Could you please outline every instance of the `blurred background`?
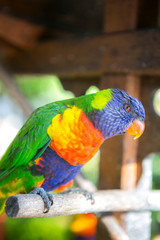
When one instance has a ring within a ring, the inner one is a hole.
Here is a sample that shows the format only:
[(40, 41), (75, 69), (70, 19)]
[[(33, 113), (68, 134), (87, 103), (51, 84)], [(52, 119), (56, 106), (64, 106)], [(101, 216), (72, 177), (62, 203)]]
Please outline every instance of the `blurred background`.
[[(160, 189), (160, 129), (160, 17), (160, 0), (83, 0), (79, 1), (69, 0), (0, 0), (0, 157), (4, 154), (5, 150), (27, 118), (34, 109), (50, 102), (90, 93), (106, 88), (118, 88), (123, 89), (132, 95), (141, 99), (146, 111), (146, 129), (143, 135), (139, 140), (135, 141), (127, 135), (114, 138), (107, 141), (103, 145), (100, 152), (86, 166), (83, 170), (85, 175), (100, 189), (131, 189), (138, 188), (143, 189)], [(0, 219), (0, 239), (53, 239), (57, 240), (82, 239), (91, 239), (95, 238), (99, 240), (120, 239), (108, 233), (108, 230), (95, 221), (95, 216), (89, 215), (84, 220), (83, 216), (56, 217), (47, 219), (10, 219), (4, 216)], [(160, 239), (160, 212), (139, 213), (113, 215), (125, 231), (131, 240), (137, 239), (146, 240), (152, 239), (156, 240)], [(87, 222), (84, 227), (82, 223)], [(95, 234), (96, 225), (98, 226)]]

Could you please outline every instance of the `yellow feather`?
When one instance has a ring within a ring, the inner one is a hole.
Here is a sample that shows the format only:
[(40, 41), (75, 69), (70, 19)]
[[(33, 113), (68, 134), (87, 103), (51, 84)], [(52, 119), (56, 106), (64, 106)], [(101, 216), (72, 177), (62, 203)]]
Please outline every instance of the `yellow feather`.
[(112, 97), (112, 93), (111, 89), (106, 89), (108, 90), (102, 90), (104, 91), (97, 92), (94, 98), (91, 103), (92, 107), (96, 109), (101, 110), (105, 107), (107, 103), (111, 100), (113, 96)]

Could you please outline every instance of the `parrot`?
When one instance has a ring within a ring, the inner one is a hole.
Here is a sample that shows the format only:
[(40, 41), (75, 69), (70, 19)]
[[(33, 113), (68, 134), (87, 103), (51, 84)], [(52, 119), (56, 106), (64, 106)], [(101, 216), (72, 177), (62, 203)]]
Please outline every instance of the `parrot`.
[(145, 127), (145, 111), (141, 102), (136, 98), (130, 95), (123, 90), (113, 88), (109, 88), (90, 94), (82, 96), (50, 103), (35, 110), (24, 124), (0, 160), (0, 215), (4, 210), (6, 201), (9, 196), (21, 193), (39, 194), (42, 198), (44, 202), (44, 212), (48, 212), (54, 201), (52, 191), (61, 191), (71, 186), (76, 175), (80, 172), (82, 167), (95, 155), (105, 140), (112, 137), (126, 133), (135, 135), (135, 139), (140, 137), (144, 131)]

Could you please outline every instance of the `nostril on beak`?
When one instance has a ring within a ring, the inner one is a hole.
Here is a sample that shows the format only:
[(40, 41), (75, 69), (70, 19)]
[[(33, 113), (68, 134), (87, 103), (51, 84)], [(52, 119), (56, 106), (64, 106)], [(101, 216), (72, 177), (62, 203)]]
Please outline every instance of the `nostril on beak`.
[(144, 122), (145, 118), (144, 120), (144, 117), (139, 117), (138, 120), (141, 120), (139, 121)]

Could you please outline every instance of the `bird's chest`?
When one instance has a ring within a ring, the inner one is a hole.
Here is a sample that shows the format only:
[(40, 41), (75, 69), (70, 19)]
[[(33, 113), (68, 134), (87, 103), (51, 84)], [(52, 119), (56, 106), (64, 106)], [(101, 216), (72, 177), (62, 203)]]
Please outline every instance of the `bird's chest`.
[(75, 107), (76, 108), (68, 109), (64, 112), (63, 117), (60, 114), (53, 118), (52, 123), (48, 129), (48, 133), (52, 140), (50, 144), (50, 148), (56, 151), (58, 155), (67, 161), (72, 165), (76, 166), (78, 165), (82, 165), (89, 161), (96, 153), (104, 140), (102, 135), (99, 130), (94, 128), (92, 124), (81, 110)]

